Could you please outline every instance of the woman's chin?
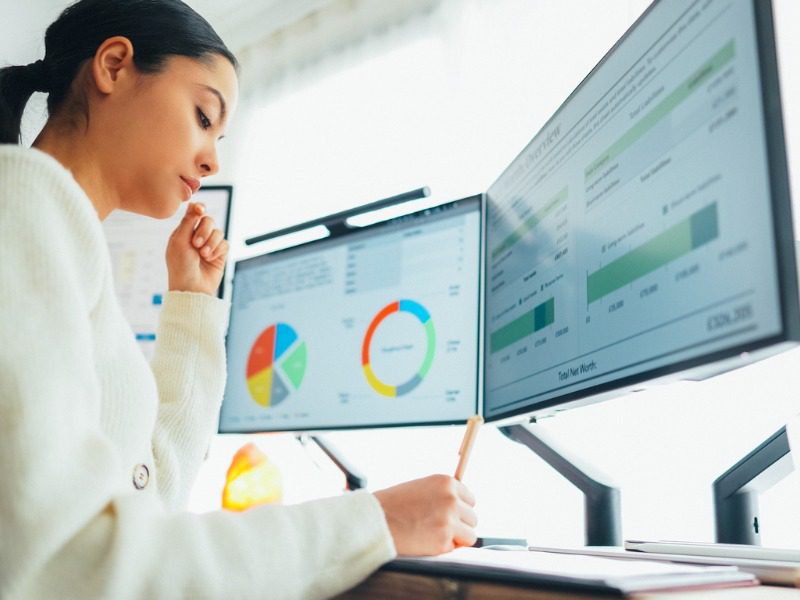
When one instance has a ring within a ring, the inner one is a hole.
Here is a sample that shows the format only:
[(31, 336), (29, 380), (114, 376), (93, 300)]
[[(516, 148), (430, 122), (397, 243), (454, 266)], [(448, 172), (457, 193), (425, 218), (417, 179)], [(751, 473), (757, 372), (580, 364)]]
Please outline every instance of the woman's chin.
[(149, 215), (154, 218), (159, 219), (167, 219), (173, 217), (181, 208), (184, 202), (182, 199), (180, 203), (170, 202), (167, 201), (154, 208), (154, 214)]

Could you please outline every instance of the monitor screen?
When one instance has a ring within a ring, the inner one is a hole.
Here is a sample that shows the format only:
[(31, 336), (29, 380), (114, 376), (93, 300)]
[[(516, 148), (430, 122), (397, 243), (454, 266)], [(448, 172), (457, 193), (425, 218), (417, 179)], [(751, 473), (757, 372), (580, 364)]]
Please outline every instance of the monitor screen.
[[(112, 212), (103, 224), (111, 256), (115, 289), (123, 310), (146, 357), (151, 360), (154, 349), (160, 309), (168, 284), (165, 256), (167, 241), (185, 213), (186, 207), (182, 206), (174, 216), (168, 219), (155, 219), (119, 210)], [(232, 186), (204, 186), (193, 196), (192, 201), (202, 203), (219, 228), (227, 235), (232, 193)], [(222, 298), (224, 288), (221, 284), (218, 293)]]
[(595, 68), (488, 190), (486, 219), (485, 378), (484, 416), (490, 420), (542, 415), (640, 387), (644, 381), (670, 377), (701, 378), (785, 347), (798, 337), (797, 283), (770, 4), (759, 0), (701, 0), (690, 2), (656, 1)]
[(237, 262), (234, 270), (231, 313), (227, 341), (228, 376), (220, 417), (219, 432), (302, 431), (364, 427), (458, 423), (477, 412), (479, 335), (481, 208), (480, 197), (474, 197), (297, 247)]

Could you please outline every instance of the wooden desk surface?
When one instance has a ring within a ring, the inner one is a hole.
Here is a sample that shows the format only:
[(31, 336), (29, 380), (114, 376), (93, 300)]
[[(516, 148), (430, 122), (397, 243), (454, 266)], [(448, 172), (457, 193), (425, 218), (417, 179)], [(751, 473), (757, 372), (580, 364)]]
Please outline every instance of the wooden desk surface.
[[(509, 600), (570, 600), (595, 599), (609, 596), (579, 592), (549, 591), (512, 584), (405, 573), (379, 570), (360, 585), (337, 597), (338, 600)], [(792, 588), (756, 586), (758, 587), (678, 592), (642, 593), (627, 596), (635, 600), (800, 600), (800, 589)]]

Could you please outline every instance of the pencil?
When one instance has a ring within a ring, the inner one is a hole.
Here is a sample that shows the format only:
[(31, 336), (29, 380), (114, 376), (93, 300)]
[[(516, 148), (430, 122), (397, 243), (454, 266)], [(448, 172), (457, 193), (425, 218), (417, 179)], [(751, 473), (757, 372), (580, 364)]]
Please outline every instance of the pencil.
[(459, 481), (462, 479), (470, 454), (473, 445), (477, 435), (478, 428), (483, 422), (483, 418), (479, 415), (472, 415), (467, 421), (467, 425), (466, 429), (459, 452), (459, 461), (455, 473), (454, 478)]

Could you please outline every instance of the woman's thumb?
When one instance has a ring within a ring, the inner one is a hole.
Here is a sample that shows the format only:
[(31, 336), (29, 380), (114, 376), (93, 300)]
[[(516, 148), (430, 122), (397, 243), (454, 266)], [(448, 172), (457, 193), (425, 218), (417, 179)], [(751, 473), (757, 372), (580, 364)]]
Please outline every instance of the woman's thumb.
[(205, 211), (204, 205), (200, 203), (189, 203), (186, 212), (173, 233), (173, 236), (189, 239), (191, 235)]

